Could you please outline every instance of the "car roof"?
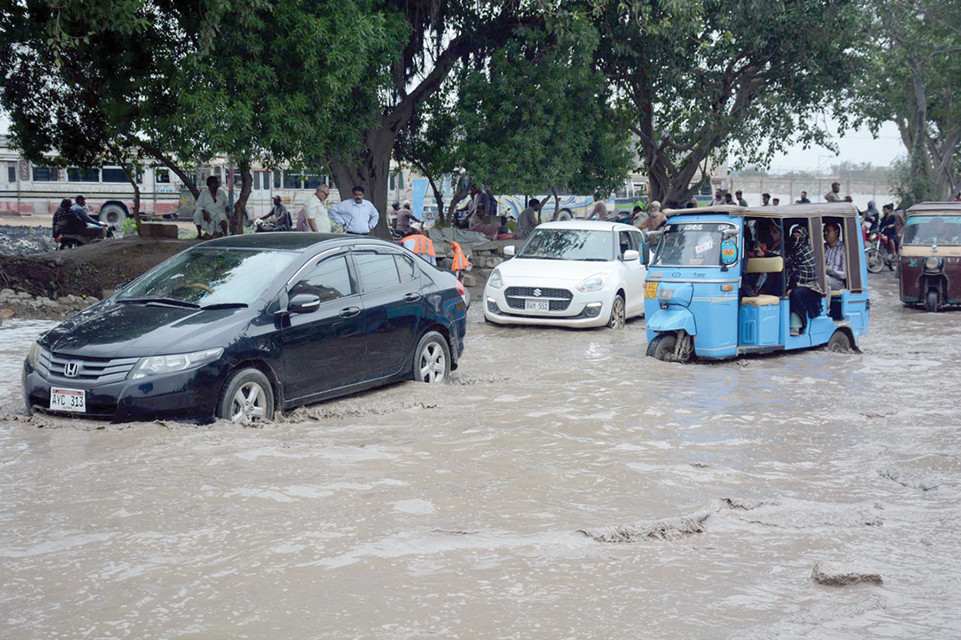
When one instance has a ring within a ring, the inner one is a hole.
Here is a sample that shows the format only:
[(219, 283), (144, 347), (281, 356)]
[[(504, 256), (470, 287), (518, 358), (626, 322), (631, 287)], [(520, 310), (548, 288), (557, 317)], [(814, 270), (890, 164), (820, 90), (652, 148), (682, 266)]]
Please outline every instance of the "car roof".
[(715, 213), (722, 213), (732, 216), (773, 218), (778, 219), (823, 216), (833, 217), (856, 216), (860, 214), (854, 204), (845, 202), (837, 203), (824, 203), (794, 204), (779, 206), (749, 207), (742, 207), (734, 205), (722, 205), (683, 209), (669, 209), (664, 212), (669, 217), (675, 217), (681, 215), (697, 215)]
[(916, 204), (908, 209), (908, 215), (915, 214), (923, 214), (928, 215), (936, 213), (950, 215), (961, 215), (961, 202), (955, 201), (947, 201), (941, 202), (929, 201)]
[(617, 230), (633, 230), (638, 231), (637, 228), (627, 224), (617, 222), (582, 220), (570, 220), (568, 221), (557, 221), (545, 223), (538, 225), (537, 229), (562, 229), (614, 231)]
[(384, 245), (396, 247), (396, 245), (376, 238), (327, 233), (295, 232), (245, 233), (206, 241), (199, 246), (212, 248), (235, 249), (258, 249), (298, 251), (304, 251), (319, 244), (327, 244), (331, 246), (346, 245)]

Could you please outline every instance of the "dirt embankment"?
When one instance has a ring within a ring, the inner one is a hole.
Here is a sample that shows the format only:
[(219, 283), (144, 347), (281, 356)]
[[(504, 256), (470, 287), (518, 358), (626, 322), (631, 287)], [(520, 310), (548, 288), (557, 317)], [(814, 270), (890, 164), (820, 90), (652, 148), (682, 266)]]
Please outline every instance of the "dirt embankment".
[(192, 245), (195, 241), (132, 237), (104, 241), (64, 251), (55, 251), (24, 256), (0, 255), (0, 288), (26, 292), (34, 296), (55, 299), (66, 295), (104, 297), (104, 293), (132, 280), (160, 262)]

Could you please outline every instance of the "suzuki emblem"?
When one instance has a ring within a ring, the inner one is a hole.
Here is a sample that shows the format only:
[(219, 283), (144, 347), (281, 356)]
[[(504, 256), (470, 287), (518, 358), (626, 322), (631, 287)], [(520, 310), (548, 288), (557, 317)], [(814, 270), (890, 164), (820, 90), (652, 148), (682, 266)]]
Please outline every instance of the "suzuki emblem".
[(75, 377), (79, 374), (81, 367), (81, 363), (76, 361), (70, 361), (65, 364), (64, 369), (64, 375), (67, 377)]
[(542, 291), (538, 288), (535, 288), (533, 291), (533, 295), (538, 297), (542, 295)]

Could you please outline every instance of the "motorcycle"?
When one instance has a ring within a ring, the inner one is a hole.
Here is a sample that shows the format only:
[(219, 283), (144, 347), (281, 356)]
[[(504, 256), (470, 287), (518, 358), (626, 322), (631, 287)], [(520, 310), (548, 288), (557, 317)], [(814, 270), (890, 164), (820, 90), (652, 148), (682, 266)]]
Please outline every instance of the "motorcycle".
[(898, 256), (894, 251), (892, 245), (892, 241), (886, 236), (873, 229), (868, 235), (865, 251), (867, 270), (871, 273), (880, 273), (886, 265), (889, 270), (895, 270), (899, 263)]
[(56, 250), (65, 250), (74, 248), (102, 240), (115, 237), (114, 233), (117, 228), (113, 225), (93, 225), (87, 224), (87, 230), (99, 229), (103, 231), (102, 235), (89, 235), (64, 233), (54, 238), (58, 246)]

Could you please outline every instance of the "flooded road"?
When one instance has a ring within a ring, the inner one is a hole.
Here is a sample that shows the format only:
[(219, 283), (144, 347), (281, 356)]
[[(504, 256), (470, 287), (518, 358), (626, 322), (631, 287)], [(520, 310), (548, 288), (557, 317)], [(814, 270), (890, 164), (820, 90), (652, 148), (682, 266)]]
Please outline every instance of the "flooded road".
[[(815, 351), (713, 364), (678, 365), (646, 359), (643, 321), (630, 323), (623, 332), (506, 328), (484, 325), (476, 295), (465, 356), (451, 383), (438, 387), (407, 383), (294, 412), (260, 429), (221, 423), (203, 427), (164, 423), (118, 425), (23, 416), (18, 366), (40, 324), (0, 326), (0, 477), (0, 633), (3, 638), (654, 638), (956, 638), (961, 636), (961, 434), (957, 404), (961, 391), (961, 312), (930, 314), (901, 307), (892, 274), (873, 275), (871, 332), (856, 355)], [(818, 562), (839, 562), (857, 572), (880, 574), (883, 582), (824, 587), (810, 577)]]

